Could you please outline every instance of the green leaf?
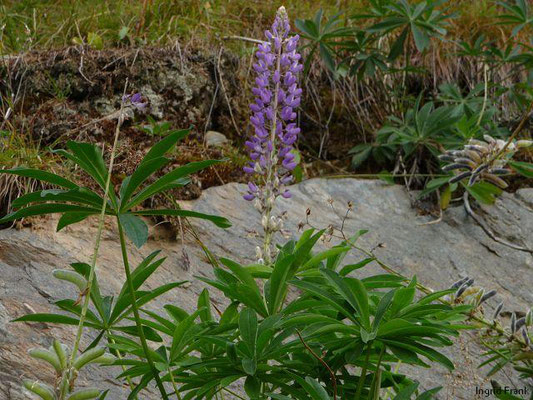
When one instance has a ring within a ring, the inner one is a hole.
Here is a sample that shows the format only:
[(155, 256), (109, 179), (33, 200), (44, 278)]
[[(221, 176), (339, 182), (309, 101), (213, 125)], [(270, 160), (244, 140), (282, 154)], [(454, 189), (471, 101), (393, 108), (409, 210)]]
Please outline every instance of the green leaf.
[(67, 226), (80, 222), (84, 220), (90, 216), (96, 214), (93, 212), (67, 212), (62, 215), (59, 220), (56, 229), (58, 232)]
[(98, 209), (68, 204), (59, 203), (49, 204), (40, 204), (33, 206), (29, 206), (9, 214), (4, 217), (0, 219), (0, 224), (11, 221), (32, 216), (60, 213), (71, 212), (83, 212), (89, 214), (96, 214), (100, 212)]
[(395, 290), (390, 290), (392, 291), (387, 292), (381, 299), (376, 310), (376, 311), (373, 322), (373, 330), (376, 330), (378, 328), (382, 318), (389, 307), (395, 294)]
[(276, 313), (287, 295), (287, 281), (293, 278), (295, 272), (298, 265), (294, 264), (295, 257), (294, 255), (284, 256), (280, 255), (276, 261), (269, 281), (269, 289), (268, 303), (270, 315)]
[(314, 295), (323, 301), (329, 304), (346, 317), (355, 322), (359, 323), (351, 311), (346, 308), (343, 303), (334, 297), (330, 292), (323, 290), (321, 286), (313, 283), (301, 280), (293, 280), (289, 282), (293, 285)]
[(368, 330), (370, 326), (367, 291), (361, 281), (355, 278), (343, 278), (333, 271), (321, 267), (320, 272), (324, 275), (331, 285), (335, 287), (338, 292), (357, 312), (361, 318), (362, 325)]
[(8, 174), (31, 178), (38, 180), (42, 182), (46, 182), (51, 184), (69, 189), (74, 189), (78, 188), (78, 185), (58, 175), (48, 172), (36, 169), (22, 168), (13, 168), (15, 169), (0, 170), (0, 174)]
[(175, 330), (173, 334), (172, 344), (170, 350), (170, 360), (174, 361), (179, 354), (184, 348), (188, 341), (192, 339), (187, 334), (194, 325), (196, 319), (202, 310), (198, 310), (186, 318), (177, 325)]
[(79, 321), (77, 318), (74, 318), (63, 315), (58, 314), (46, 313), (37, 313), (35, 314), (29, 314), (19, 318), (12, 321), (15, 322), (36, 322), (53, 323), (69, 325), (78, 325)]
[(241, 311), (239, 318), (239, 328), (240, 334), (244, 342), (248, 347), (250, 351), (254, 359), (255, 357), (257, 336), (258, 332), (258, 326), (257, 315), (255, 311), (250, 308), (246, 308)]
[(466, 190), (479, 202), (483, 204), (488, 204), (490, 205), (494, 203), (497, 196), (498, 196), (502, 193), (501, 189), (487, 182), (479, 182), (471, 186), (463, 184)]
[(135, 245), (138, 248), (142, 247), (146, 242), (148, 238), (148, 227), (144, 221), (136, 216), (132, 214), (119, 214), (119, 220), (127, 236)]
[(394, 61), (397, 57), (401, 55), (404, 49), (404, 44), (407, 37), (408, 31), (408, 27), (405, 27), (402, 31), (398, 38), (397, 38), (392, 46), (388, 56), (389, 61)]
[(331, 399), (324, 388), (319, 382), (314, 379), (310, 377), (306, 377), (305, 380), (309, 385), (308, 390), (308, 392), (311, 396), (313, 400), (331, 400)]
[(430, 40), (428, 34), (418, 26), (414, 23), (412, 23), (411, 28), (413, 35), (416, 47), (419, 52), (423, 52), (428, 46), (429, 48)]
[(205, 288), (201, 293), (198, 298), (197, 304), (197, 308), (203, 310), (199, 315), (202, 322), (208, 322), (213, 321), (213, 317), (211, 313), (211, 304), (209, 295), (209, 291)]
[(245, 391), (248, 396), (252, 399), (259, 399), (261, 394), (261, 389), (262, 385), (261, 381), (257, 378), (253, 376), (248, 376), (245, 381), (244, 386)]
[(231, 222), (227, 219), (223, 217), (193, 211), (187, 210), (177, 209), (160, 209), (158, 210), (147, 210), (137, 211), (133, 212), (134, 215), (151, 216), (170, 216), (187, 217), (203, 219), (207, 220), (213, 223), (217, 226), (223, 228), (228, 228), (232, 226)]
[(393, 316), (400, 312), (404, 308), (411, 304), (414, 298), (415, 294), (415, 288), (400, 288), (394, 293), (394, 297), (392, 302), (391, 313)]
[(533, 178), (533, 163), (525, 162), (514, 161), (510, 161), (508, 164), (517, 172), (527, 178)]
[(393, 399), (394, 400), (410, 400), (412, 395), (414, 394), (419, 385), (419, 383), (418, 382), (414, 382), (409, 385), (401, 390)]
[(66, 147), (73, 153), (69, 153), (64, 150), (56, 150), (55, 152), (64, 156), (77, 164), (95, 180), (99, 184), (101, 188), (105, 190), (106, 182), (108, 173), (103, 159), (101, 150), (95, 145), (88, 143), (69, 141)]
[(164, 157), (157, 157), (159, 158), (152, 159), (146, 162), (142, 162), (131, 176), (124, 180), (123, 185), (120, 191), (120, 209), (125, 212), (124, 207), (127, 203), (137, 188), (153, 174), (164, 166), (167, 165), (170, 160)]
[(135, 206), (140, 204), (145, 200), (162, 191), (178, 180), (196, 172), (200, 171), (208, 167), (225, 161), (226, 160), (203, 160), (205, 161), (192, 162), (177, 168), (166, 174), (160, 178), (155, 182), (142, 190), (136, 195), (133, 198), (123, 209), (130, 209)]

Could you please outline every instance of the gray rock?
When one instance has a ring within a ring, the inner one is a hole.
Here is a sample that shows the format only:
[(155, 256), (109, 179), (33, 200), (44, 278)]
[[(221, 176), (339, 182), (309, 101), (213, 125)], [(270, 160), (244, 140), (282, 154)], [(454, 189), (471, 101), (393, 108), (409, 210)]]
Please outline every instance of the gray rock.
[(207, 131), (205, 135), (205, 143), (207, 147), (221, 147), (224, 145), (229, 142), (225, 135), (216, 131)]
[[(349, 201), (353, 202), (353, 209), (344, 222), (344, 230), (348, 235), (364, 228), (370, 231), (359, 240), (360, 246), (367, 249), (375, 248), (378, 257), (408, 277), (416, 274), (420, 282), (435, 289), (448, 288), (462, 273), (474, 277), (478, 286), (498, 290), (498, 295), (485, 306), (490, 310), (501, 300), (505, 300), (507, 311), (525, 311), (533, 302), (531, 287), (533, 259), (530, 254), (516, 251), (494, 242), (467, 217), (462, 207), (454, 207), (446, 211), (443, 222), (423, 226), (432, 218), (420, 215), (410, 205), (409, 197), (402, 186), (388, 186), (378, 181), (348, 179), (336, 180), (313, 179), (292, 187), (293, 198), (278, 203), (278, 212), (287, 211), (286, 236), (298, 236), (298, 224), (304, 221), (307, 207), (311, 210), (310, 221), (316, 228), (324, 228), (332, 224), (340, 228)], [(52, 373), (27, 355), (27, 350), (32, 347), (49, 345), (53, 337), (72, 343), (75, 329), (42, 324), (14, 323), (8, 321), (30, 312), (48, 312), (54, 309), (53, 301), (77, 294), (72, 286), (56, 280), (51, 275), (52, 269), (66, 267), (73, 261), (89, 261), (96, 229), (96, 220), (69, 227), (57, 234), (54, 228), (55, 218), (36, 223), (34, 230), (0, 230), (0, 398), (13, 399), (24, 398), (18, 386), (22, 376), (53, 382)], [(246, 186), (238, 183), (207, 189), (199, 199), (183, 206), (199, 211), (222, 214), (234, 223), (230, 229), (223, 231), (208, 223), (194, 222), (205, 244), (214, 254), (245, 262), (253, 261), (260, 230), (256, 210), (241, 198)], [(192, 241), (186, 241), (185, 248), (190, 260), (189, 268), (183, 260), (181, 243), (168, 239), (168, 234), (162, 226), (151, 227), (151, 240), (140, 250), (131, 248), (130, 255), (133, 266), (156, 248), (168, 259), (147, 283), (147, 289), (176, 280), (191, 280), (191, 286), (177, 289), (152, 304), (154, 310), (169, 302), (173, 302), (190, 311), (194, 309), (197, 296), (204, 287), (193, 275), (211, 276), (211, 268), (206, 262), (201, 249)], [(456, 370), (450, 373), (437, 366), (430, 369), (414, 369), (401, 365), (400, 371), (419, 379), (425, 389), (442, 384), (441, 399), (474, 399), (476, 386), (488, 388), (487, 369), (477, 370), (482, 351), (475, 333), (463, 333), (454, 347), (445, 351), (456, 364)], [(525, 189), (513, 194), (504, 194), (495, 205), (478, 211), (500, 236), (533, 248), (533, 220), (532, 216), (533, 190)], [(124, 279), (115, 227), (111, 223), (102, 243), (98, 266), (98, 277), (105, 294), (117, 293)], [(80, 385), (90, 383), (111, 390), (108, 399), (124, 399), (125, 388), (116, 384), (111, 378), (121, 372), (119, 367), (87, 369), (79, 378)], [(523, 386), (513, 371), (508, 368), (494, 376), (499, 381), (508, 385)], [(378, 265), (370, 264), (360, 274), (383, 273)], [(363, 255), (354, 250), (346, 259), (347, 264), (361, 259)], [(212, 291), (213, 299), (223, 307), (225, 301), (219, 293)], [(158, 398), (153, 387), (140, 398)], [(325, 248), (334, 245), (333, 241), (319, 245)], [(85, 337), (84, 346), (90, 342), (91, 337)]]

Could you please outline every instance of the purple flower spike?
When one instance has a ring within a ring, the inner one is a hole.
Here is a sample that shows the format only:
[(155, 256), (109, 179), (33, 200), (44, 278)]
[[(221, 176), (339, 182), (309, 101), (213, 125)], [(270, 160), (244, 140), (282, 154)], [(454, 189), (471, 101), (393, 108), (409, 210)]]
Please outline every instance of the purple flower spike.
[(300, 131), (295, 122), (297, 117), (296, 108), (300, 106), (302, 90), (298, 86), (299, 73), (303, 68), (300, 55), (297, 51), (299, 35), (290, 36), (290, 26), (285, 7), (280, 7), (271, 28), (265, 32), (266, 41), (259, 45), (256, 53), (257, 61), (253, 64), (253, 68), (257, 75), (255, 79), (256, 86), (251, 90), (256, 97), (250, 108), (252, 115), (250, 119), (255, 134), (246, 143), (252, 162), (243, 169), (248, 173), (261, 175), (264, 187), (249, 191), (264, 204), (279, 196), (288, 198), (284, 186), (292, 181), (291, 172), (296, 166), (295, 157), (292, 151)]
[(281, 218), (272, 214), (276, 198), (281, 197), (287, 199), (292, 195), (285, 187), (293, 181), (292, 170), (298, 165), (293, 146), (300, 132), (296, 122), (297, 114), (296, 109), (300, 106), (302, 90), (298, 86), (299, 75), (302, 70), (301, 55), (297, 53), (299, 35), (290, 36), (290, 26), (285, 7), (280, 7), (271, 28), (265, 32), (266, 41), (259, 45), (255, 54), (257, 59), (252, 68), (256, 72), (255, 82), (256, 86), (252, 89), (255, 99), (250, 108), (252, 115), (250, 119), (254, 134), (245, 143), (252, 161), (244, 167), (244, 171), (254, 176), (254, 181), (263, 183), (259, 187), (250, 181), (247, 192), (243, 197), (246, 201), (254, 201), (254, 205), (262, 214), (261, 221), (265, 232), (263, 247), (258, 256), (261, 261), (269, 264), (277, 249), (270, 244), (273, 234), (282, 228), (283, 222)]

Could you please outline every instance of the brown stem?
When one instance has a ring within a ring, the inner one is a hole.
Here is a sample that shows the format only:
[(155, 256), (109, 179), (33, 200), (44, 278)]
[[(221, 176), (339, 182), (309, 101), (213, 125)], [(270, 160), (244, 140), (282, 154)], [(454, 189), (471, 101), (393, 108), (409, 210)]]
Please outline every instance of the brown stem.
[(296, 332), (300, 340), (304, 346), (312, 355), (314, 357), (327, 369), (330, 375), (332, 381), (333, 391), (333, 399), (336, 400), (337, 398), (337, 385), (334, 371), (333, 371), (327, 363), (310, 348), (304, 340), (299, 331), (297, 330)]

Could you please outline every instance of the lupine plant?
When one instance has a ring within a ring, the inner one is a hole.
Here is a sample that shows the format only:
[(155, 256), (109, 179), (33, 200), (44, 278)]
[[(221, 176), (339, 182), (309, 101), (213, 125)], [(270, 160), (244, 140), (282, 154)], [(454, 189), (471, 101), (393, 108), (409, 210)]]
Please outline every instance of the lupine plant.
[[(430, 291), (421, 286), (416, 277), (407, 278), (395, 273), (371, 253), (354, 263), (345, 263), (345, 257), (365, 232), (361, 231), (324, 251), (316, 249), (329, 233), (309, 228), (297, 239), (274, 247), (273, 235), (282, 228), (282, 218), (273, 214), (275, 202), (291, 196), (288, 188), (297, 159), (293, 147), (300, 132), (296, 120), (302, 92), (297, 83), (303, 67), (297, 50), (298, 36), (291, 36), (287, 12), (282, 6), (257, 51), (255, 101), (251, 106), (254, 134), (246, 143), (251, 160), (244, 170), (252, 176), (245, 196), (260, 212), (264, 230), (263, 245), (257, 252), (258, 263), (247, 265), (225, 258), (218, 259), (202, 245), (213, 267), (213, 276), (197, 279), (222, 292), (227, 301), (224, 310), (214, 304), (206, 288), (199, 294), (196, 310), (190, 312), (175, 304), (166, 304), (157, 312), (148, 307), (153, 299), (181, 286), (183, 282), (171, 282), (149, 291), (140, 288), (165, 260), (154, 251), (131, 272), (126, 237), (139, 247), (148, 240), (148, 227), (141, 217), (170, 216), (205, 219), (224, 229), (231, 224), (225, 218), (181, 209), (143, 209), (148, 199), (188, 184), (188, 176), (219, 161), (211, 160), (188, 164), (161, 175), (160, 170), (171, 162), (166, 156), (189, 131), (172, 131), (165, 125), (148, 133), (165, 137), (149, 150), (132, 175), (125, 178), (118, 191), (110, 185), (116, 146), (126, 106), (141, 110), (148, 107), (140, 94), (124, 95), (117, 119), (115, 138), (108, 168), (100, 148), (89, 143), (68, 142), (67, 149), (57, 151), (93, 179), (90, 188), (50, 172), (25, 168), (0, 171), (7, 174), (35, 178), (55, 188), (24, 195), (13, 203), (14, 212), (1, 219), (0, 223), (38, 215), (59, 214), (58, 230), (94, 215), (101, 215), (92, 263), (73, 263), (70, 269), (56, 269), (53, 277), (76, 285), (78, 297), (58, 300), (55, 304), (62, 312), (24, 315), (19, 321), (56, 323), (79, 326), (72, 351), (55, 340), (50, 350), (32, 350), (30, 356), (47, 361), (57, 371), (57, 384), (51, 388), (39, 382), (25, 381), (23, 386), (45, 400), (103, 399), (107, 393), (96, 389), (74, 389), (79, 370), (88, 363), (119, 365), (123, 371), (116, 379), (126, 381), (130, 388), (128, 400), (137, 399), (154, 380), (162, 399), (195, 400), (224, 398), (222, 393), (241, 399), (356, 400), (405, 399), (430, 400), (441, 388), (419, 391), (419, 383), (398, 371), (400, 363), (427, 368), (435, 362), (452, 371), (454, 363), (438, 350), (451, 345), (468, 318), (483, 319), (478, 314), (483, 303), (496, 294), (473, 287), (473, 279), (464, 278), (445, 291)], [(514, 149), (491, 138), (487, 144), (473, 142), (462, 152), (445, 155), (470, 174), (451, 179), (490, 180), (498, 184), (497, 172), (509, 162), (508, 152)], [(106, 215), (116, 219), (126, 279), (118, 295), (102, 293), (96, 271), (99, 241)], [(404, 27), (396, 46), (403, 48), (408, 30), (412, 31), (417, 49), (424, 50), (430, 37), (440, 31), (419, 32), (426, 21), (444, 19), (430, 6), (413, 8), (403, 1), (404, 8), (374, 8), (398, 13), (402, 16), (396, 23), (384, 14), (386, 24), (374, 24), (374, 32)], [(414, 136), (423, 141), (438, 129), (439, 117), (450, 115), (431, 105), (419, 107), (411, 115)], [(489, 362), (497, 361), (497, 368), (515, 360), (517, 342), (496, 341)], [(524, 318), (512, 318), (510, 334), (516, 337), (520, 332), (529, 357), (531, 345), (526, 331), (532, 320), (530, 311)], [(361, 277), (359, 272), (373, 261), (386, 268), (387, 273)], [(96, 338), (78, 355), (84, 328), (94, 330)], [(420, 123), (420, 114), (432, 120), (431, 124)], [(493, 329), (501, 334), (502, 328), (495, 321)], [(528, 357), (523, 368), (531, 368)], [(415, 296), (421, 287), (424, 295)]]
[(301, 61), (301, 55), (297, 52), (298, 36), (289, 36), (290, 26), (285, 8), (281, 7), (278, 11), (271, 29), (264, 32), (267, 40), (260, 44), (256, 54), (257, 60), (253, 67), (257, 74), (256, 81), (257, 86), (252, 90), (257, 99), (250, 106), (253, 114), (250, 119), (255, 133), (246, 143), (251, 160), (244, 168), (245, 172), (256, 175), (259, 183), (250, 182), (248, 193), (243, 197), (247, 200), (254, 201), (254, 206), (261, 212), (264, 234), (263, 248), (258, 248), (257, 255), (262, 262), (269, 264), (275, 251), (271, 244), (273, 234), (281, 229), (282, 219), (271, 214), (277, 197), (290, 198), (290, 191), (284, 187), (293, 181), (291, 172), (297, 166), (293, 146), (300, 132), (296, 122), (297, 114), (294, 109), (300, 105), (302, 90), (298, 85), (298, 77), (303, 68)]
[[(72, 366), (77, 356), (85, 324), (95, 317), (89, 309), (91, 296), (98, 298), (95, 285), (96, 265), (100, 241), (106, 215), (114, 217), (117, 223), (126, 279), (127, 297), (123, 296), (126, 289), (119, 296), (119, 300), (110, 316), (112, 298), (107, 297), (105, 302), (101, 299), (95, 303), (101, 318), (100, 335), (107, 333), (125, 308), (130, 308), (135, 322), (134, 333), (138, 336), (149, 367), (148, 375), (155, 380), (163, 399), (168, 398), (157, 369), (154, 364), (140, 316), (139, 305), (143, 304), (143, 293), (138, 293), (137, 289), (143, 281), (143, 275), (134, 278), (130, 268), (126, 236), (138, 247), (142, 246), (148, 238), (148, 227), (140, 216), (168, 216), (204, 218), (221, 227), (227, 227), (231, 225), (226, 218), (178, 209), (138, 209), (144, 202), (156, 195), (187, 184), (189, 175), (219, 162), (213, 159), (189, 164), (173, 169), (149, 184), (142, 185), (171, 161), (163, 156), (175, 147), (176, 143), (187, 134), (188, 130), (173, 131), (150, 149), (132, 175), (125, 177), (118, 193), (110, 185), (115, 153), (121, 126), (125, 117), (125, 108), (143, 109), (145, 105), (140, 94), (123, 96), (120, 109), (115, 116), (117, 120), (114, 142), (111, 152), (109, 168), (106, 167), (102, 152), (95, 144), (68, 141), (67, 148), (71, 151), (61, 150), (56, 151), (75, 164), (92, 179), (95, 189), (80, 186), (72, 181), (55, 174), (35, 169), (21, 168), (0, 171), (4, 173), (33, 178), (60, 188), (43, 190), (22, 196), (13, 203), (13, 207), (18, 210), (0, 219), (1, 223), (32, 216), (51, 214), (61, 214), (57, 227), (58, 231), (67, 226), (84, 220), (92, 215), (100, 215), (93, 256), (89, 268), (80, 267), (80, 272), (86, 274), (86, 287), (80, 286), (80, 302), (63, 301), (60, 307), (80, 316), (77, 321), (78, 329), (67, 367), (64, 371), (67, 381), (72, 381), (74, 372)], [(62, 319), (56, 315), (30, 315), (27, 320), (48, 320), (52, 322)], [(182, 284), (170, 283), (154, 291), (160, 294)], [(149, 265), (145, 272), (157, 268), (158, 263)], [(61, 391), (58, 400), (64, 400), (67, 393)], [(82, 276), (74, 280), (81, 282)], [(148, 295), (144, 300), (154, 298)], [(135, 271), (140, 274), (142, 267)], [(58, 276), (67, 276), (64, 272)], [(79, 307), (78, 302), (84, 303)], [(71, 274), (72, 279), (77, 278)]]

